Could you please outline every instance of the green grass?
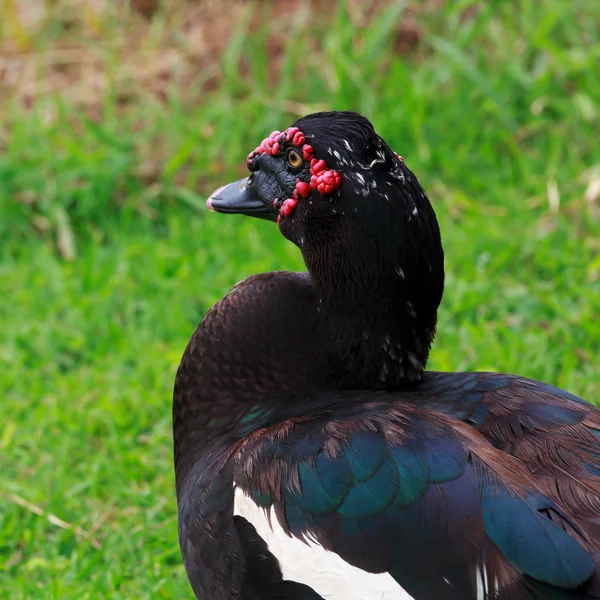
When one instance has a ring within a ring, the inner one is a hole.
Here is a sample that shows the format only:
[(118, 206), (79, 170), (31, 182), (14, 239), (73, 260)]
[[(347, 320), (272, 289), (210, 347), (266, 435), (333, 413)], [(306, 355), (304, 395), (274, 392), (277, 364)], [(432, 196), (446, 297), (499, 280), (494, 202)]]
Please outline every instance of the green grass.
[[(0, 110), (0, 384), (3, 414), (0, 430), (0, 588), (13, 598), (191, 598), (177, 544), (170, 424), (170, 398), (174, 373), (187, 340), (203, 313), (237, 281), (258, 271), (302, 268), (300, 256), (269, 223), (206, 213), (202, 204), (207, 191), (243, 173), (245, 154), (272, 129), (285, 127), (300, 113), (322, 107), (363, 111), (421, 179), (438, 213), (446, 250), (447, 284), (430, 368), (445, 370), (491, 369), (539, 378), (600, 404), (600, 227), (598, 198), (588, 190), (600, 176), (599, 115), (600, 4), (594, 0), (541, 0), (534, 9), (512, 3), (455, 2), (415, 17), (422, 32), (421, 45), (404, 56), (392, 51), (403, 5), (382, 8), (366, 27), (359, 13), (349, 17), (340, 6), (330, 22), (305, 10), (271, 20), (249, 33), (249, 18), (241, 18), (219, 63), (224, 79), (208, 92), (202, 84), (215, 70), (201, 70), (182, 92), (177, 82), (166, 83), (162, 100), (138, 87), (120, 71), (122, 33), (118, 19), (108, 17), (99, 40), (84, 40), (111, 77), (95, 112), (58, 92), (39, 95), (27, 110), (15, 96), (7, 96)], [(147, 36), (181, 50), (186, 43), (159, 13)], [(284, 33), (280, 75), (272, 82), (266, 32)], [(38, 53), (57, 41), (51, 22), (35, 42)], [(120, 91), (128, 86), (130, 101), (124, 102)]]

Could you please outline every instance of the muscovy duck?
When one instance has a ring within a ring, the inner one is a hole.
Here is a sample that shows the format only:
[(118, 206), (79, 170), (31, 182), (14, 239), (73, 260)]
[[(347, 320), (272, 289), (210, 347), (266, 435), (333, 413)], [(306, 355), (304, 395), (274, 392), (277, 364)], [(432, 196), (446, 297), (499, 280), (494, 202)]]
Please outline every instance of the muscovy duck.
[(272, 133), (246, 159), (251, 176), (215, 191), (206, 202), (214, 212), (246, 214), (278, 222), (280, 233), (300, 248), (309, 273), (278, 272), (255, 275), (238, 284), (206, 314), (185, 350), (175, 381), (173, 412), (175, 465), (181, 551), (193, 590), (200, 599), (416, 599), (420, 600), (600, 598), (600, 410), (563, 390), (522, 377), (492, 373), (445, 373), (425, 371), (443, 290), (444, 258), (436, 216), (414, 174), (374, 130), (368, 119), (350, 111), (307, 115), (285, 131)]

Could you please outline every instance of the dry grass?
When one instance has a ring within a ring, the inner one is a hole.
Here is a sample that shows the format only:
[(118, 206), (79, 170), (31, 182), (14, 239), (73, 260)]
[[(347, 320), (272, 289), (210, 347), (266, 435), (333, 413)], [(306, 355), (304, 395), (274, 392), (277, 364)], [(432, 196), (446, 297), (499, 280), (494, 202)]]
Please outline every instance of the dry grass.
[[(218, 1), (206, 0), (196, 3), (180, 3), (180, 8), (147, 18), (126, 4), (119, 3), (112, 9), (113, 3), (102, 0), (54, 2), (47, 1), (33, 9), (28, 1), (3, 0), (11, 9), (3, 25), (0, 67), (0, 93), (4, 98), (11, 96), (30, 106), (38, 97), (59, 93), (71, 103), (92, 107), (109, 93), (116, 93), (121, 103), (126, 104), (149, 92), (160, 98), (164, 97), (165, 91), (172, 82), (185, 90), (201, 72), (215, 65), (231, 31)], [(228, 2), (230, 11), (241, 14), (244, 2)], [(36, 42), (44, 39), (43, 48)]]
[[(220, 78), (219, 59), (238, 26), (253, 31), (266, 22), (272, 23), (269, 44), (272, 80), (277, 81), (286, 29), (303, 7), (310, 15), (309, 26), (324, 27), (335, 11), (335, 4), (297, 0), (276, 0), (260, 3), (243, 0), (230, 0), (225, 10), (221, 0), (172, 1), (144, 0), (112, 2), (104, 0), (1, 0), (4, 17), (0, 26), (0, 100), (15, 99), (26, 106), (32, 106), (38, 98), (53, 95), (63, 96), (70, 104), (97, 109), (107, 94), (115, 94), (120, 104), (127, 106), (149, 93), (162, 102), (171, 86), (176, 86), (184, 98), (189, 92), (200, 93), (216, 87)], [(431, 0), (407, 8), (396, 32), (394, 47), (399, 53), (410, 53), (419, 47), (423, 30), (417, 16), (437, 9), (440, 0)], [(347, 7), (349, 18), (360, 28), (367, 28), (371, 17), (383, 2), (379, 0), (348, 1)]]

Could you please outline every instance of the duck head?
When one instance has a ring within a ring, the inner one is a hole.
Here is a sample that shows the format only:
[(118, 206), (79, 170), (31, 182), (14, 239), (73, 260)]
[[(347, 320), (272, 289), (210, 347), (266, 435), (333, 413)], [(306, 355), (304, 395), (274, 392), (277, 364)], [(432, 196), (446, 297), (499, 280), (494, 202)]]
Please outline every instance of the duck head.
[[(411, 354), (417, 372), (424, 367), (435, 330), (438, 307), (442, 297), (444, 279), (443, 250), (436, 216), (426, 194), (404, 162), (375, 131), (371, 123), (359, 114), (350, 112), (323, 112), (305, 116), (283, 132), (275, 131), (261, 142), (246, 158), (250, 176), (216, 190), (207, 201), (208, 208), (217, 212), (245, 214), (277, 222), (280, 233), (300, 248), (320, 303), (332, 314), (369, 321), (360, 325), (364, 330), (382, 329), (381, 336), (397, 341), (398, 348), (414, 342)], [(386, 326), (395, 330), (392, 335), (382, 333)]]

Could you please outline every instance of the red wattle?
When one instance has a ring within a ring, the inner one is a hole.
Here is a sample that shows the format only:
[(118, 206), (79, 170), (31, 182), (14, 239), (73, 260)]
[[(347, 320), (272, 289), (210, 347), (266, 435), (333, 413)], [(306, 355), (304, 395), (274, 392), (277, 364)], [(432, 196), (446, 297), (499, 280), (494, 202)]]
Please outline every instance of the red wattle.
[(299, 128), (295, 127), (291, 127), (287, 129), (286, 136), (286, 141), (290, 141), (294, 136), (298, 131), (299, 133)]
[(300, 147), (298, 146), (302, 146), (305, 142), (305, 138), (302, 132), (298, 131), (294, 136), (293, 141), (294, 145)]
[(296, 186), (296, 190), (301, 197), (306, 198), (310, 195), (311, 187), (308, 183), (301, 181), (297, 181)]
[(311, 163), (311, 173), (313, 174), (317, 174), (326, 169), (326, 165), (325, 161), (321, 159), (322, 160), (316, 160), (313, 165), (312, 160)]

